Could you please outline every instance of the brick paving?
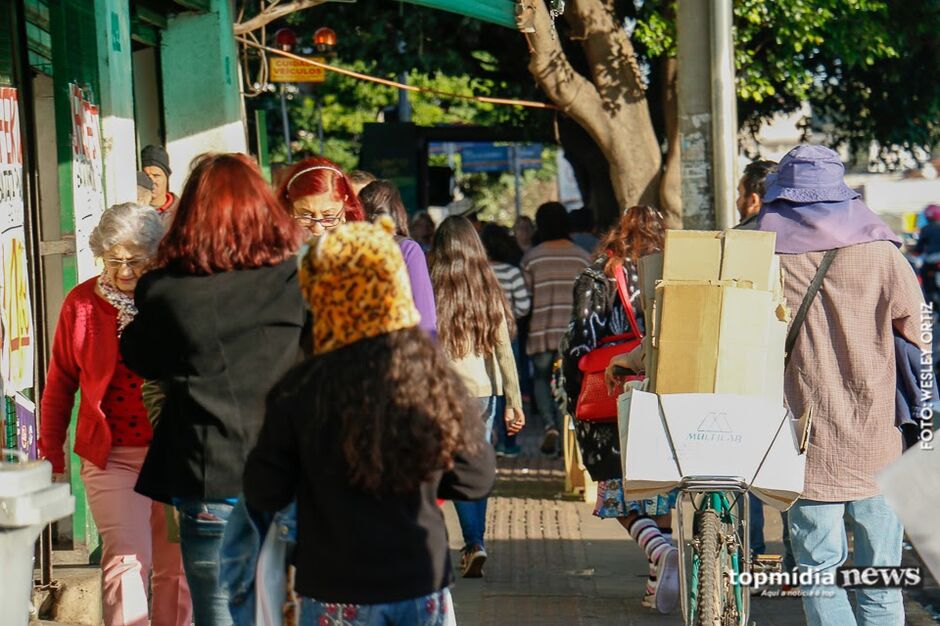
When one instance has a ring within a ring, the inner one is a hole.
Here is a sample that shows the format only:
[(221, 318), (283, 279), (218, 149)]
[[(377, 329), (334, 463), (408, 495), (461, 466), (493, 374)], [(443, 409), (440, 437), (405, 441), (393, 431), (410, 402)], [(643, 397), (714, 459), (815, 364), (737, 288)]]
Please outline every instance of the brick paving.
[[(453, 590), (458, 626), (509, 625), (681, 625), (679, 614), (660, 615), (640, 606), (648, 563), (624, 529), (615, 520), (601, 520), (592, 516), (593, 504), (563, 496), (564, 471), (561, 460), (544, 456), (537, 451), (537, 430), (521, 439), (525, 453), (516, 459), (500, 459), (497, 486), (489, 502), (486, 540), (489, 557), (483, 580), (459, 579)], [(772, 626), (802, 626), (805, 622), (798, 598), (752, 598), (751, 623)], [(770, 551), (782, 551), (780, 517), (767, 510), (765, 531)], [(445, 510), (455, 565), (459, 560), (461, 536), (454, 508), (447, 504)], [(924, 625), (934, 623), (918, 605), (908, 601), (908, 624)]]

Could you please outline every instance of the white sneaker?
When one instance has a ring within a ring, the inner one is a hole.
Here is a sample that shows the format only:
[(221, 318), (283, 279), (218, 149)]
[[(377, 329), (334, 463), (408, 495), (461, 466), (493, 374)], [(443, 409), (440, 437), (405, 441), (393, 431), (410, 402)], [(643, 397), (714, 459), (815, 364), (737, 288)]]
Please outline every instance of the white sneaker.
[(677, 608), (679, 600), (679, 575), (678, 548), (670, 548), (660, 559), (657, 568), (655, 599), (655, 608), (662, 614), (672, 613)]

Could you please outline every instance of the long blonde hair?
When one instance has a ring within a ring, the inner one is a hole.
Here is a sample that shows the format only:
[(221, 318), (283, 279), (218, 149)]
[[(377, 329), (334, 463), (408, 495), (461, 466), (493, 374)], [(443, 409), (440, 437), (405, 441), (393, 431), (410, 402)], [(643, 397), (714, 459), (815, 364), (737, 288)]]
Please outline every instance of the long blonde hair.
[(465, 217), (451, 216), (444, 220), (435, 233), (430, 254), (430, 275), (435, 294), (439, 340), (446, 354), (453, 359), (461, 359), (471, 354), (490, 355), (498, 345), (500, 324), (505, 322), (510, 334), (514, 333), (513, 317), (508, 302), (490, 265), (484, 248), (473, 226)]

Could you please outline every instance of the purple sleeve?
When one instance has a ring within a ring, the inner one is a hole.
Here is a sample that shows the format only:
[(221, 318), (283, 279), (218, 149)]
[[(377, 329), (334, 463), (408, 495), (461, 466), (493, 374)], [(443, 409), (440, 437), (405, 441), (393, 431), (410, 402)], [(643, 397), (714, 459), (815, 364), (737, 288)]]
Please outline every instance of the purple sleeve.
[(424, 329), (433, 338), (437, 338), (436, 313), (435, 300), (428, 269), (427, 260), (419, 244), (409, 239), (402, 239), (399, 243), (400, 248), (409, 274), (414, 302), (421, 316), (420, 328)]

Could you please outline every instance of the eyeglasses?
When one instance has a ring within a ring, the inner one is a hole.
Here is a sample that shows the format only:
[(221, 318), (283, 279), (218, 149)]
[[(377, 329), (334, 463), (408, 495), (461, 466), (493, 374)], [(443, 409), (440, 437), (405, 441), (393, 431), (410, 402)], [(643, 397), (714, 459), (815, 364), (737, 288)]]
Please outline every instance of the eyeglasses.
[(328, 215), (321, 218), (316, 218), (311, 213), (306, 212), (293, 215), (294, 219), (305, 226), (311, 226), (314, 224), (318, 224), (324, 228), (331, 228), (341, 223), (344, 217), (344, 213), (340, 213), (332, 215)]
[(135, 272), (142, 270), (147, 265), (148, 259), (136, 257), (123, 259), (113, 258), (109, 258), (105, 260), (105, 263), (108, 268), (114, 270), (119, 270), (125, 266)]

